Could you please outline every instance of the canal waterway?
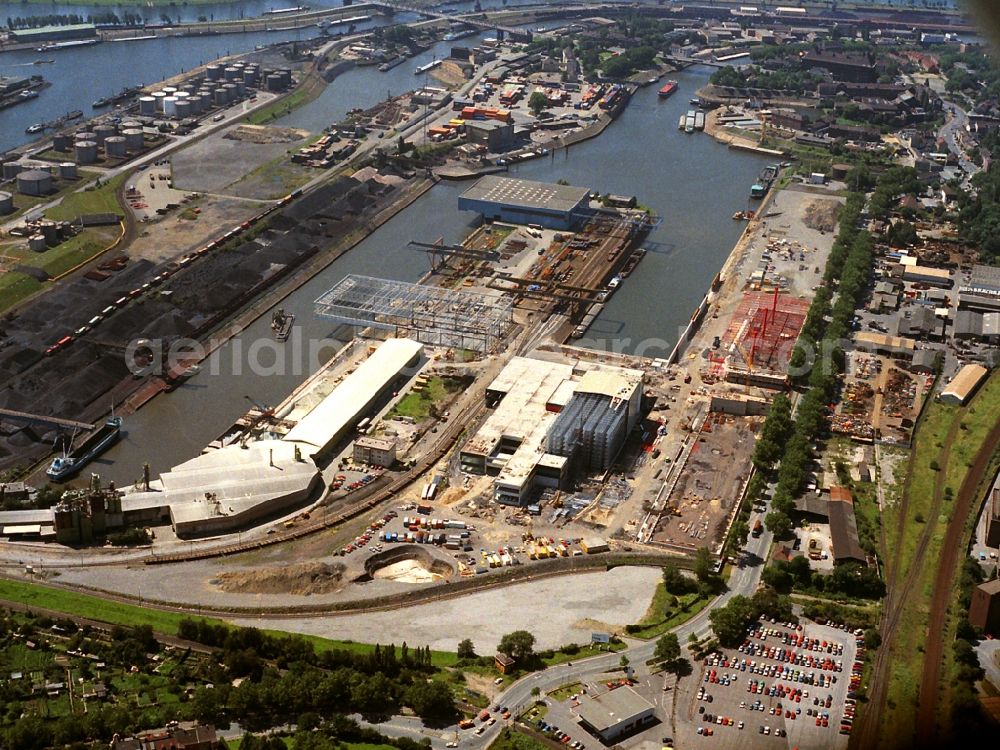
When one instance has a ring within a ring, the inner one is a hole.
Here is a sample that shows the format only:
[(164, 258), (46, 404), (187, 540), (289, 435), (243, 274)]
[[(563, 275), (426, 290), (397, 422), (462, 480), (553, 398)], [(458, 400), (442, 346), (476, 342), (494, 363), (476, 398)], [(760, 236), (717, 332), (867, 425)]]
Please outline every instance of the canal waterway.
[[(633, 195), (664, 219), (646, 243), (650, 252), (609, 303), (582, 344), (664, 357), (740, 235), (742, 224), (729, 219), (734, 211), (746, 208), (749, 186), (767, 160), (756, 155), (732, 151), (703, 134), (688, 135), (677, 130), (678, 116), (689, 107), (688, 100), (710, 75), (708, 69), (692, 69), (676, 75), (681, 90), (666, 102), (658, 99), (655, 85), (640, 90), (617, 121), (597, 138), (545, 158), (520, 165), (511, 175), (546, 181), (564, 180), (602, 192)], [(94, 470), (122, 484), (136, 480), (146, 460), (156, 474), (195, 455), (249, 408), (247, 395), (259, 403), (277, 404), (319, 365), (319, 357), (308, 356), (309, 343), (333, 337), (337, 326), (314, 316), (312, 301), (348, 273), (414, 281), (429, 269), (425, 255), (406, 248), (410, 240), (433, 241), (442, 235), (447, 242), (459, 242), (475, 223), (475, 215), (457, 211), (457, 197), (469, 184), (443, 181), (282, 302), (282, 306), (297, 316), (293, 338), (284, 345), (273, 344), (266, 315), (217, 352), (198, 374), (172, 393), (160, 395), (126, 421), (126, 438), (94, 465)], [(383, 85), (386, 76), (371, 68), (356, 68), (335, 79), (327, 92), (332, 108), (353, 106)], [(328, 356), (334, 349), (332, 343), (324, 351)]]

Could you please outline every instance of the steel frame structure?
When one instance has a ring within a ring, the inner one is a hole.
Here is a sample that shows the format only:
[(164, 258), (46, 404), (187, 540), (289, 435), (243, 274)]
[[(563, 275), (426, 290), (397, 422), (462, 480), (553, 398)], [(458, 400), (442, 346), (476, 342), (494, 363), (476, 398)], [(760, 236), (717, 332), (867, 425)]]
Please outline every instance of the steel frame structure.
[(509, 296), (462, 290), (457, 290), (352, 274), (346, 277), (314, 301), (317, 316), (342, 323), (390, 330), (399, 335), (409, 336), (427, 345), (462, 348), (484, 353), (494, 351), (499, 341), (513, 322), (513, 299)]

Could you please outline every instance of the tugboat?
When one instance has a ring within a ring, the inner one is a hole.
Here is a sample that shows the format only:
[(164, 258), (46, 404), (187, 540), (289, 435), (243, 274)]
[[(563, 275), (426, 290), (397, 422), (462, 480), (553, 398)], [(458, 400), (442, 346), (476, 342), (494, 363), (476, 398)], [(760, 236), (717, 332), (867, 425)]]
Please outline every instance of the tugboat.
[(271, 328), (277, 341), (286, 341), (290, 335), (291, 329), (295, 319), (295, 314), (287, 313), (280, 307), (274, 314), (272, 319)]
[(54, 481), (62, 481), (75, 475), (87, 464), (106, 450), (119, 439), (123, 422), (122, 417), (111, 416), (99, 430), (92, 435), (74, 450), (54, 459), (46, 472), (47, 476)]

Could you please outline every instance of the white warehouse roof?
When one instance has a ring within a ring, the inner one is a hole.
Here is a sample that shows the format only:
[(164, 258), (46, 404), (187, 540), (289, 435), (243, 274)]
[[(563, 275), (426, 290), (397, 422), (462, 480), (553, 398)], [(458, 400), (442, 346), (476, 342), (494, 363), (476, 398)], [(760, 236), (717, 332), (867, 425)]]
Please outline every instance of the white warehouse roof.
[(304, 417), (283, 437), (285, 441), (306, 443), (320, 450), (352, 423), (369, 404), (407, 365), (423, 351), (423, 345), (410, 339), (388, 339), (319, 404)]

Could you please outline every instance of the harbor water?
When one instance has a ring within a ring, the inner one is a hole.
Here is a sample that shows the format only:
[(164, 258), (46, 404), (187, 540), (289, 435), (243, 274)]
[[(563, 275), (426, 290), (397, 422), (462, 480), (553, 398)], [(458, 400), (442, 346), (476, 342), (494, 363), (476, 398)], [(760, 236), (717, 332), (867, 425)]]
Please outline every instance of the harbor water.
[[(748, 188), (768, 159), (732, 150), (703, 134), (686, 135), (676, 129), (677, 119), (698, 87), (706, 83), (710, 69), (692, 69), (675, 75), (681, 85), (677, 94), (664, 102), (657, 98), (657, 85), (641, 89), (619, 118), (599, 137), (547, 157), (518, 165), (512, 176), (553, 182), (560, 179), (598, 191), (632, 195), (664, 219), (645, 243), (650, 252), (610, 301), (582, 343), (605, 349), (665, 357), (739, 236), (743, 225), (730, 219), (733, 212), (747, 207)], [(409, 240), (458, 242), (469, 231), (477, 216), (457, 211), (457, 198), (470, 184), (441, 182), (286, 299), (280, 305), (297, 316), (292, 339), (284, 345), (272, 344), (269, 315), (261, 318), (216, 353), (197, 375), (173, 392), (160, 395), (126, 421), (124, 440), (95, 463), (93, 470), (122, 484), (139, 478), (142, 464), (148, 460), (155, 474), (195, 455), (250, 407), (247, 396), (260, 403), (277, 404), (318, 366), (318, 359), (308, 356), (308, 343), (336, 335), (336, 326), (314, 316), (312, 301), (349, 273), (414, 281), (429, 269), (425, 255), (407, 248)], [(388, 75), (367, 67), (352, 69), (335, 80), (321, 99), (332, 103), (321, 125), (336, 118), (334, 108), (364, 100)], [(400, 66), (412, 77), (412, 65)]]

